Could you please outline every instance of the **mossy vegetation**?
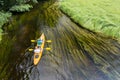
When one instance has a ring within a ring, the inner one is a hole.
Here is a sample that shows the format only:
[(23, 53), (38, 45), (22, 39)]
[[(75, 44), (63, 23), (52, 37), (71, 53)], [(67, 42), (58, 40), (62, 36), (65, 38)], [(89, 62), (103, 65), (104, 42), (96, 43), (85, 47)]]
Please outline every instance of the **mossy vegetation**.
[(8, 19), (12, 14), (8, 12), (1, 11), (0, 14), (0, 42), (2, 38), (2, 29), (1, 29), (4, 24), (10, 20)]
[(10, 8), (10, 11), (15, 11), (20, 12), (29, 11), (31, 10), (29, 9), (34, 7), (28, 4), (22, 4), (20, 5), (16, 5)]
[(120, 7), (119, 5), (120, 1), (118, 0), (91, 0), (93, 1), (89, 0), (63, 0), (65, 1), (61, 1), (60, 8), (60, 9), (71, 17), (74, 21), (78, 23), (84, 27), (93, 31), (102, 33), (109, 36), (120, 38), (120, 10), (119, 11)]
[(2, 29), (1, 29), (4, 24), (8, 22), (10, 17), (12, 16), (12, 12), (21, 12), (30, 11), (31, 7), (32, 8), (34, 7), (30, 4), (33, 3), (38, 3), (38, 1), (36, 0), (11, 0), (13, 1), (9, 0), (1, 0), (0, 3), (0, 41), (2, 37)]
[(0, 13), (0, 28), (1, 28), (3, 24), (7, 22), (9, 17), (11, 16), (11, 13), (7, 13), (2, 11)]

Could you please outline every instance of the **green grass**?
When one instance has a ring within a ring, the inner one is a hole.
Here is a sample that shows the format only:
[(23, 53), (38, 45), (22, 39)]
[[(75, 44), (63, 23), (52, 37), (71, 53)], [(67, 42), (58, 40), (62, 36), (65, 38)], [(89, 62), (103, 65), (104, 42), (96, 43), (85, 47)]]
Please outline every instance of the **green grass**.
[(61, 0), (60, 8), (63, 12), (67, 13), (74, 21), (78, 23), (84, 27), (93, 31), (102, 33), (109, 36), (120, 38), (120, 5), (119, 7), (120, 0), (63, 0), (62, 2)]

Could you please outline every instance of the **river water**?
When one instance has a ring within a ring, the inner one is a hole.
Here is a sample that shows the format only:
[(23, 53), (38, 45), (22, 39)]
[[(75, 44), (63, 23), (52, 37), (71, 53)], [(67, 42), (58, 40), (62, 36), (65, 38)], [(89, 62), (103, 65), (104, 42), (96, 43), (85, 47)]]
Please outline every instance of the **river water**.
[[(120, 80), (120, 45), (119, 41), (113, 39), (109, 37), (107, 37), (101, 34), (95, 33), (86, 29), (82, 28), (84, 27), (79, 26), (72, 21), (64, 14), (59, 10), (58, 2), (46, 1), (42, 2), (41, 2), (30, 11), (23, 14), (17, 15), (13, 18), (8, 26), (8, 27), (12, 26), (15, 27), (11, 30), (8, 30), (6, 35), (3, 35), (2, 42), (4, 46), (4, 47), (1, 48), (2, 53), (9, 55), (6, 58), (4, 54), (4, 56), (5, 62), (2, 68), (1, 73), (1, 77), (0, 78), (4, 80)], [(31, 38), (32, 39), (36, 39), (42, 34), (40, 33), (44, 33), (46, 38), (52, 40), (52, 43), (47, 43), (46, 42), (45, 47), (50, 47), (52, 51), (48, 51), (44, 50), (43, 55), (38, 65), (36, 66), (33, 65), (33, 52), (29, 52), (28, 49), (34, 46), (30, 43)]]

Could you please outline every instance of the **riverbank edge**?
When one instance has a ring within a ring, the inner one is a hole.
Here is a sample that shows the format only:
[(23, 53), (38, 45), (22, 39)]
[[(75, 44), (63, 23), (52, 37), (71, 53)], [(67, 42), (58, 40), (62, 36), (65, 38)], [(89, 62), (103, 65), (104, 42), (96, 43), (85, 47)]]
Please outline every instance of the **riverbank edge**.
[(81, 28), (88, 31), (94, 33), (92, 34), (96, 34), (96, 35), (101, 37), (105, 39), (112, 39), (118, 41), (120, 41), (120, 39), (109, 35), (106, 35), (102, 33), (93, 31), (87, 28), (82, 26), (81, 24), (77, 22), (72, 18), (70, 17), (72, 16), (70, 16), (65, 12), (61, 9), (59, 10), (68, 17), (69, 17), (72, 22), (73, 22)]
[[(104, 31), (100, 31), (95, 29), (94, 30), (89, 27), (89, 28), (85, 26), (84, 26), (79, 22), (81, 21), (79, 21), (72, 17), (74, 16), (70, 15), (75, 13), (71, 11), (73, 10), (69, 9), (71, 8), (67, 8), (67, 5), (62, 4), (62, 0), (60, 3), (60, 7), (59, 7), (62, 12), (66, 15), (75, 23), (85, 29), (97, 34), (99, 34), (105, 37), (108, 37), (116, 40), (120, 40), (120, 36), (113, 35), (105, 33), (107, 32), (107, 30), (103, 32)], [(119, 35), (119, 32), (116, 34)], [(72, 8), (74, 8), (73, 6)], [(79, 16), (78, 15), (78, 17), (79, 17)], [(109, 29), (108, 28), (108, 30), (109, 30)], [(117, 31), (116, 30), (116, 32), (117, 32)]]

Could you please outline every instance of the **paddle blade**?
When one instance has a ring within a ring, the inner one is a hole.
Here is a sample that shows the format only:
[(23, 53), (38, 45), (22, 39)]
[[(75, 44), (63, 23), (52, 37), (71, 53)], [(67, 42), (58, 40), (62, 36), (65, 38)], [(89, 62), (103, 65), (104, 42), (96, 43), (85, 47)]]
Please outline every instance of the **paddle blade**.
[(46, 42), (51, 43), (52, 41), (51, 40), (47, 40)]
[(33, 49), (29, 49), (29, 51), (33, 51)]
[(46, 50), (51, 50), (51, 48), (46, 48)]
[(31, 42), (36, 42), (36, 40), (31, 40)]

